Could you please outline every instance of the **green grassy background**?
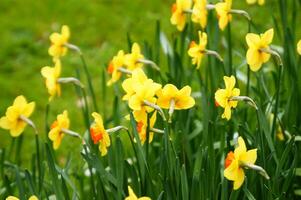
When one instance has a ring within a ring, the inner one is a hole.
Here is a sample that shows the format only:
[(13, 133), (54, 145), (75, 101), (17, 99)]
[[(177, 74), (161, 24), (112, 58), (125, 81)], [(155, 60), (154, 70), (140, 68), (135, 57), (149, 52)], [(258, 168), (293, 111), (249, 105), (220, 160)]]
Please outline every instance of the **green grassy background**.
[[(170, 23), (170, 7), (173, 1), (169, 0), (67, 0), (45, 0), (41, 1), (31, 0), (0, 0), (0, 36), (1, 40), (0, 49), (0, 115), (4, 115), (6, 109), (12, 102), (15, 97), (22, 94), (30, 101), (35, 101), (37, 105), (36, 110), (32, 117), (40, 130), (44, 130), (44, 115), (48, 97), (47, 91), (40, 73), (41, 67), (53, 64), (47, 52), (49, 45), (49, 36), (53, 31), (58, 31), (63, 24), (69, 25), (71, 32), (70, 42), (79, 46), (84, 53), (92, 76), (98, 102), (101, 108), (105, 106), (111, 108), (113, 96), (108, 95), (107, 102), (101, 102), (101, 76), (104, 68), (111, 57), (120, 49), (128, 49), (126, 34), (130, 33), (133, 40), (141, 43), (145, 40), (153, 42), (156, 21), (160, 20), (161, 30), (165, 32), (169, 38), (179, 33)], [(71, 120), (71, 129), (81, 133), (84, 129), (82, 117), (79, 109), (74, 109), (77, 105), (73, 87), (69, 85), (63, 85), (61, 98), (57, 98), (51, 103), (50, 121), (64, 109), (68, 109)], [(275, 5), (275, 1), (269, 1), (265, 7), (253, 6), (248, 6), (245, 1), (235, 1), (233, 7), (248, 10), (258, 28), (259, 33), (274, 25), (269, 13)], [(244, 56), (245, 46), (244, 36), (247, 32), (247, 24), (241, 16), (234, 16), (233, 22), (233, 42), (237, 50), (234, 55), (234, 60), (239, 63), (240, 57)], [(75, 67), (81, 67), (80, 58), (74, 53), (70, 51), (63, 61), (63, 76), (73, 76)], [(11, 141), (8, 131), (0, 129), (0, 148), (8, 146)], [(66, 138), (60, 150), (62, 153), (67, 148), (73, 148), (80, 145), (75, 142), (68, 142)], [(25, 132), (26, 141), (30, 141), (33, 136), (31, 129), (27, 128)], [(25, 149), (30, 150), (32, 145), (26, 145)], [(110, 88), (109, 93), (114, 90)], [(110, 113), (110, 109), (106, 110)]]

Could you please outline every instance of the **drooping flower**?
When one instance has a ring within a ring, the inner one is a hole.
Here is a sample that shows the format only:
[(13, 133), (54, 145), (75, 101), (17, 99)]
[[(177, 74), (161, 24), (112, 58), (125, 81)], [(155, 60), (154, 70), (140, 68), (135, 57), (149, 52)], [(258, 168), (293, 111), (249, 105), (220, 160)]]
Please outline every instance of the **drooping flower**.
[(107, 149), (110, 145), (110, 138), (104, 127), (103, 122), (101, 115), (95, 112), (93, 112), (92, 115), (94, 119), (94, 125), (93, 123), (90, 129), (91, 137), (94, 143), (95, 144), (99, 143), (99, 151), (101, 152), (101, 156), (105, 156), (107, 153)]
[(127, 69), (131, 71), (137, 68), (140, 68), (144, 65), (138, 60), (144, 59), (144, 57), (142, 53), (141, 52), (140, 47), (138, 43), (134, 43), (132, 46), (131, 52), (130, 54), (126, 54), (125, 57), (124, 64), (126, 65)]
[(245, 178), (244, 167), (251, 164), (251, 165), (255, 164), (257, 157), (257, 149), (252, 149), (247, 151), (247, 149), (244, 141), (242, 137), (238, 137), (238, 145), (234, 152), (230, 151), (227, 156), (225, 160), (225, 165), (224, 176), (229, 180), (234, 181), (234, 185), (233, 186), (234, 190), (236, 190), (240, 188), (243, 183)]
[(171, 24), (176, 25), (178, 30), (181, 31), (184, 29), (186, 22), (186, 15), (185, 11), (190, 10), (191, 6), (191, 0), (176, 0), (176, 3), (173, 4), (171, 9), (172, 13), (172, 15), (170, 19), (171, 23)]
[(249, 65), (251, 70), (255, 72), (259, 70), (261, 68), (262, 64), (268, 62), (271, 56), (271, 54), (267, 52), (271, 48), (268, 46), (272, 43), (274, 33), (273, 29), (270, 29), (264, 33), (259, 35), (252, 33), (248, 33), (246, 36), (246, 41), (248, 46), (248, 50), (246, 55), (247, 61)]
[(248, 4), (255, 4), (256, 2), (260, 5), (264, 5), (265, 1), (266, 0), (246, 0)]
[(208, 12), (206, 7), (207, 5), (207, 0), (195, 0), (194, 6), (193, 6), (191, 18), (193, 22), (200, 24), (204, 30), (207, 24), (207, 18)]
[(124, 65), (125, 61), (125, 55), (123, 50), (120, 50), (116, 56), (114, 56), (107, 69), (107, 71), (110, 75), (111, 73), (111, 78), (107, 83), (107, 85), (110, 85), (118, 81), (120, 78), (122, 74), (118, 69)]
[(128, 190), (129, 196), (124, 199), (127, 200), (151, 200), (151, 198), (147, 197), (142, 197), (138, 198), (130, 186), (128, 186)]
[[(133, 111), (133, 115), (135, 120), (137, 123), (137, 131), (139, 135), (140, 140), (143, 146), (147, 138), (147, 128), (148, 124), (147, 119), (147, 115), (148, 115), (145, 109), (144, 109), (137, 111)], [(152, 129), (154, 126), (156, 121), (157, 111), (154, 111), (152, 115), (149, 120), (149, 129)], [(151, 143), (152, 142), (154, 133), (151, 130), (149, 133), (149, 143)]]
[(222, 118), (226, 118), (228, 121), (231, 117), (231, 108), (235, 108), (236, 107), (238, 102), (235, 100), (230, 99), (233, 97), (239, 96), (240, 95), (240, 91), (238, 88), (234, 88), (235, 86), (236, 81), (234, 76), (229, 77), (225, 76), (224, 77), (225, 87), (227, 88), (223, 89), (218, 89), (215, 93), (215, 100), (217, 104), (223, 108), (224, 108), (224, 113), (222, 114)]
[(20, 95), (14, 100), (13, 105), (7, 108), (5, 116), (1, 117), (0, 120), (0, 127), (4, 129), (10, 130), (10, 133), (12, 137), (18, 137), (24, 130), (27, 125), (27, 122), (23, 120), (23, 117), (28, 118), (30, 117), (34, 110), (35, 106), (35, 102), (33, 102), (27, 103), (27, 101), (24, 96)]
[(157, 95), (158, 96), (157, 105), (165, 109), (169, 109), (173, 101), (174, 107), (174, 109), (178, 110), (191, 108), (195, 105), (195, 101), (193, 97), (191, 97), (191, 88), (190, 86), (186, 86), (179, 90), (177, 87), (171, 84), (166, 84), (162, 89), (158, 90)]
[[(5, 199), (8, 200), (18, 200), (20, 199), (14, 196), (9, 196)], [(38, 198), (34, 195), (30, 196), (31, 197), (27, 200), (38, 200)]]
[(52, 67), (46, 66), (41, 69), (41, 73), (44, 78), (45, 78), (45, 82), (49, 95), (50, 95), (49, 100), (51, 100), (56, 96), (60, 96), (61, 94), (61, 88), (59, 83), (58, 80), (61, 74), (61, 64), (60, 60), (56, 60), (55, 65), (56, 66)]
[(53, 149), (58, 149), (64, 136), (64, 130), (68, 130), (70, 125), (70, 121), (68, 117), (68, 112), (65, 110), (63, 113), (58, 115), (56, 120), (52, 123), (50, 130), (48, 134), (49, 139), (53, 142)]
[(197, 69), (199, 68), (203, 57), (206, 52), (205, 53), (207, 42), (207, 34), (204, 32), (199, 31), (198, 33), (199, 35), (199, 44), (195, 44), (197, 43), (194, 41), (192, 41), (189, 48), (188, 53), (189, 56), (192, 57), (192, 64), (197, 65)]
[(62, 25), (61, 33), (57, 33), (57, 32), (51, 34), (50, 37), (51, 45), (48, 51), (49, 55), (53, 57), (54, 60), (56, 60), (63, 56), (67, 53), (68, 48), (66, 46), (70, 37), (70, 31), (68, 26), (64, 25), (63, 27)]
[(299, 42), (297, 44), (297, 51), (299, 54), (300, 56), (301, 54), (301, 40), (299, 40)]
[(219, 28), (222, 30), (226, 29), (225, 28), (232, 19), (231, 10), (232, 4), (232, 0), (226, 0), (223, 2), (217, 3), (215, 6), (215, 10), (216, 10), (219, 22)]

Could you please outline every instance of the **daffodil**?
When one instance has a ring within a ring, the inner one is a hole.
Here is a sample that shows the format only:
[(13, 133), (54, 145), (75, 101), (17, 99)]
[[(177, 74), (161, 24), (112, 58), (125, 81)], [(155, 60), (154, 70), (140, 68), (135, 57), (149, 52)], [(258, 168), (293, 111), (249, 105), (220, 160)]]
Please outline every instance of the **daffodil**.
[(151, 200), (151, 198), (147, 197), (142, 197), (138, 198), (130, 186), (128, 186), (128, 190), (129, 196), (124, 199), (127, 200)]
[(99, 143), (99, 151), (100, 151), (102, 156), (105, 156), (107, 153), (107, 149), (110, 145), (110, 138), (107, 132), (104, 127), (103, 122), (101, 115), (95, 112), (93, 112), (92, 115), (94, 119), (94, 124), (91, 126), (90, 131), (91, 137), (94, 143), (95, 144)]
[[(9, 196), (5, 199), (8, 200), (18, 200), (20, 199), (14, 196)], [(30, 196), (31, 197), (27, 200), (38, 200), (38, 198), (34, 195)]]
[(10, 130), (10, 133), (12, 137), (18, 137), (24, 130), (27, 124), (28, 124), (26, 119), (30, 117), (34, 110), (35, 106), (35, 102), (33, 102), (27, 103), (27, 101), (23, 95), (16, 97), (16, 98), (13, 103), (13, 105), (7, 108), (5, 116), (1, 117), (0, 120), (0, 127), (4, 129)]
[(203, 57), (206, 53), (207, 38), (207, 34), (204, 32), (199, 31), (199, 44), (195, 44), (197, 43), (194, 41), (192, 41), (189, 48), (188, 53), (189, 56), (192, 57), (192, 64), (197, 65), (197, 68), (199, 68)]
[(132, 46), (130, 54), (126, 54), (124, 60), (124, 64), (126, 65), (127, 69), (131, 71), (137, 68), (141, 68), (143, 65), (144, 64), (139, 61), (142, 59), (144, 59), (144, 57), (142, 53), (141, 54), (140, 45), (139, 47), (138, 43), (134, 43)]
[(256, 2), (260, 5), (264, 5), (265, 1), (266, 0), (246, 0), (248, 4), (255, 4)]
[(246, 41), (249, 48), (246, 55), (247, 61), (249, 65), (251, 70), (255, 72), (259, 70), (261, 68), (262, 64), (268, 62), (271, 56), (272, 55), (268, 52), (270, 49), (269, 45), (270, 45), (273, 39), (274, 32), (273, 29), (270, 29), (264, 33), (259, 35), (252, 33), (248, 33), (246, 36)]
[[(147, 138), (147, 126), (148, 128), (147, 115), (148, 115), (145, 109), (142, 110), (137, 111), (133, 111), (133, 114), (134, 118), (137, 123), (137, 131), (139, 135), (140, 140), (143, 146)], [(156, 120), (157, 111), (154, 111), (152, 115), (149, 120), (149, 130), (150, 130), (154, 127)], [(153, 136), (154, 134), (151, 130), (149, 133), (149, 143), (153, 140)]]
[(111, 78), (107, 83), (107, 85), (110, 85), (118, 81), (120, 78), (122, 74), (119, 70), (123, 65), (124, 67), (125, 59), (125, 55), (123, 50), (120, 50), (116, 56), (114, 56), (107, 69), (108, 73), (111, 74)]
[(172, 15), (170, 19), (171, 23), (171, 24), (176, 25), (178, 30), (181, 31), (184, 29), (186, 22), (186, 14), (185, 12), (191, 9), (191, 0), (176, 0), (176, 3), (173, 4), (171, 9), (172, 11)]
[(232, 0), (226, 0), (223, 2), (217, 3), (215, 6), (215, 10), (216, 10), (219, 22), (219, 28), (222, 30), (226, 29), (225, 28), (232, 19), (231, 10), (232, 4)]
[(222, 114), (222, 118), (226, 118), (228, 121), (231, 117), (231, 108), (235, 108), (236, 107), (238, 102), (237, 101), (232, 99), (234, 97), (236, 97), (240, 95), (240, 91), (238, 88), (234, 88), (235, 86), (236, 81), (234, 76), (229, 77), (225, 76), (224, 77), (225, 87), (227, 88), (223, 89), (218, 89), (215, 93), (215, 100), (217, 104), (223, 108), (224, 108), (224, 113)]
[(299, 54), (300, 56), (301, 54), (301, 40), (299, 40), (299, 42), (297, 44), (297, 51)]
[(48, 90), (49, 96), (50, 94), (49, 100), (51, 100), (56, 96), (60, 96), (61, 94), (61, 88), (59, 83), (58, 80), (61, 74), (61, 64), (60, 60), (56, 60), (55, 65), (56, 66), (52, 67), (46, 66), (41, 69), (41, 73), (42, 75), (45, 79), (45, 83)]
[(245, 167), (249, 165), (254, 165), (256, 161), (257, 157), (257, 149), (252, 149), (247, 151), (247, 149), (244, 141), (242, 137), (238, 137), (238, 145), (234, 152), (229, 152), (225, 161), (225, 165), (224, 176), (229, 180), (234, 181), (234, 190), (236, 190), (240, 188), (243, 183), (245, 178), (244, 167)]
[(168, 109), (172, 106), (177, 110), (186, 109), (193, 107), (195, 105), (195, 101), (193, 97), (191, 97), (191, 88), (190, 86), (186, 86), (179, 90), (177, 87), (171, 84), (166, 84), (162, 89), (158, 90), (157, 95), (158, 96), (157, 105), (161, 107), (161, 108)]
[(56, 60), (63, 56), (67, 53), (68, 47), (67, 49), (66, 45), (68, 42), (70, 35), (70, 31), (68, 26), (64, 25), (63, 27), (62, 25), (61, 33), (52, 33), (50, 36), (51, 45), (48, 51), (49, 55), (53, 57), (54, 60)]
[(191, 18), (193, 22), (201, 24), (200, 25), (204, 30), (207, 24), (207, 17), (208, 13), (207, 8), (207, 0), (195, 0), (194, 6), (193, 6)]
[(125, 100), (129, 100), (130, 97), (134, 94), (135, 94), (136, 88), (136, 86), (140, 85), (145, 82), (148, 78), (145, 74), (141, 68), (138, 68), (132, 72), (132, 76), (131, 77), (127, 79), (122, 82), (122, 88), (125, 90), (126, 94), (124, 95), (122, 99)]
[(53, 142), (53, 147), (55, 150), (58, 149), (64, 136), (65, 129), (66, 130), (68, 130), (70, 125), (70, 121), (68, 117), (68, 112), (65, 110), (63, 113), (58, 115), (56, 120), (52, 123), (51, 128), (48, 134), (49, 139)]

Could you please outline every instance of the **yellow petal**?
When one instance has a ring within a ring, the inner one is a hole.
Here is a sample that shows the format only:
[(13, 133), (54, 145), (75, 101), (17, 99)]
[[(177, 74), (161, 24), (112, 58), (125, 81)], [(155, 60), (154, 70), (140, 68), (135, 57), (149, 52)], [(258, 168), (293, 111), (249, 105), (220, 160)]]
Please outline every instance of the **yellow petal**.
[(250, 164), (255, 164), (255, 163), (257, 159), (257, 149), (254, 149), (250, 150), (246, 152), (239, 156), (241, 157), (239, 158), (241, 162), (247, 163)]
[(242, 137), (240, 136), (238, 139), (238, 145), (237, 147), (234, 151), (235, 157), (238, 158), (239, 158), (241, 154), (246, 153), (247, 150), (246, 147), (245, 143)]
[(141, 110), (141, 105), (142, 101), (141, 100), (138, 96), (139, 95), (134, 95), (130, 97), (128, 103), (130, 108), (134, 110)]
[(301, 41), (300, 39), (297, 45), (297, 51), (299, 54), (300, 56), (301, 54)]
[(20, 135), (24, 130), (27, 124), (25, 122), (21, 121), (22, 122), (18, 122), (15, 127), (11, 127), (10, 132), (10, 133), (12, 137), (16, 137), (20, 136)]
[(38, 200), (38, 198), (34, 195), (33, 195), (27, 200)]
[(67, 25), (63, 25), (62, 28), (61, 32), (63, 37), (67, 39), (70, 37), (70, 31), (68, 26)]
[(27, 102), (24, 96), (22, 95), (21, 95), (17, 97), (16, 98), (14, 101), (13, 106), (18, 107), (16, 108), (21, 108), (21, 109), (25, 107), (27, 103)]
[(247, 45), (251, 48), (259, 48), (260, 43), (260, 39), (259, 35), (253, 33), (249, 33), (246, 35), (246, 39)]
[(274, 32), (273, 28), (272, 28), (268, 30), (262, 35), (261, 40), (262, 38), (262, 43), (266, 45), (268, 45), (272, 42), (274, 34)]
[(4, 200), (19, 200), (19, 198), (13, 196), (9, 196)]
[(239, 168), (237, 173), (237, 177), (235, 181), (234, 179), (234, 184), (233, 189), (236, 190), (240, 188), (244, 181), (245, 177), (244, 172), (242, 168)]
[(233, 75), (230, 77), (224, 76), (224, 80), (226, 88), (226, 90), (232, 90), (235, 86), (236, 80), (234, 76)]
[(1, 117), (0, 120), (0, 127), (4, 129), (10, 129), (11, 125), (10, 126), (10, 122), (7, 117)]
[(247, 0), (247, 3), (250, 4), (255, 4), (257, 0)]
[(266, 0), (258, 0), (258, 4), (260, 5), (264, 5), (265, 1)]
[(50, 36), (50, 41), (53, 43), (55, 43), (60, 40), (61, 36), (59, 33), (52, 33)]
[(130, 186), (128, 186), (128, 190), (129, 196), (124, 199), (126, 200), (133, 200), (138, 199), (134, 192)]
[(32, 102), (28, 103), (25, 107), (22, 112), (22, 116), (23, 115), (27, 117), (29, 117), (32, 113), (34, 110), (35, 106), (35, 102)]
[(226, 105), (225, 110), (224, 108), (224, 113), (222, 115), (223, 120), (225, 118), (228, 120), (230, 120), (231, 116), (231, 110), (230, 106)]

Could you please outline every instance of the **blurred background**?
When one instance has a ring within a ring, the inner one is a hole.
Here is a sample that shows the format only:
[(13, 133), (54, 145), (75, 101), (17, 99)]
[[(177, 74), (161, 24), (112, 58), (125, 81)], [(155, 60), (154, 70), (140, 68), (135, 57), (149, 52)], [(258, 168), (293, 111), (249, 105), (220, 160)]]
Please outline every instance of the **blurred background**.
[[(69, 26), (71, 31), (70, 43), (74, 44), (80, 47), (85, 57), (92, 76), (98, 102), (101, 108), (101, 115), (104, 111), (103, 107), (107, 107), (108, 115), (112, 106), (113, 88), (108, 88), (107, 94), (111, 93), (112, 97), (106, 97), (107, 102), (101, 102), (101, 93), (102, 74), (109, 60), (121, 49), (128, 50), (127, 33), (131, 35), (132, 40), (142, 44), (145, 40), (151, 43), (154, 39), (156, 22), (160, 21), (162, 31), (170, 38), (178, 33), (175, 27), (170, 24), (170, 7), (174, 1), (169, 0), (51, 0), (0, 0), (0, 116), (4, 115), (7, 107), (11, 105), (15, 97), (22, 94), (30, 101), (36, 101), (36, 110), (31, 118), (37, 125), (43, 136), (45, 136), (45, 111), (48, 100), (48, 94), (44, 85), (44, 81), (40, 73), (40, 69), (45, 66), (52, 66), (52, 58), (48, 55), (49, 41), (49, 35), (53, 32), (60, 31), (61, 26), (65, 24)], [(50, 122), (54, 120), (56, 115), (67, 109), (71, 119), (71, 129), (83, 134), (84, 128), (80, 109), (74, 109), (78, 104), (74, 88), (69, 85), (62, 85), (62, 97), (54, 99), (51, 105), (49, 118)], [(250, 6), (246, 4), (245, 0), (234, 1), (233, 9), (245, 9), (249, 12), (258, 28), (257, 32), (262, 32), (269, 28), (273, 27), (273, 20), (270, 14), (274, 8), (275, 0), (266, 0), (267, 4), (263, 7), (256, 5)], [(233, 42), (238, 49), (234, 56), (245, 54), (245, 41), (244, 37), (247, 32), (247, 24), (244, 18), (240, 16), (234, 16), (232, 29), (234, 33)], [(76, 53), (69, 51), (62, 61), (62, 76), (74, 76), (76, 67), (81, 68), (80, 58)], [(10, 145), (12, 141), (8, 131), (0, 129), (0, 148)], [(63, 155), (66, 149), (75, 149), (80, 142), (68, 142), (69, 136), (63, 140), (62, 148), (58, 149)], [(26, 142), (33, 141), (33, 131), (28, 127), (24, 133)], [(34, 146), (26, 143), (25, 149), (29, 151)]]

